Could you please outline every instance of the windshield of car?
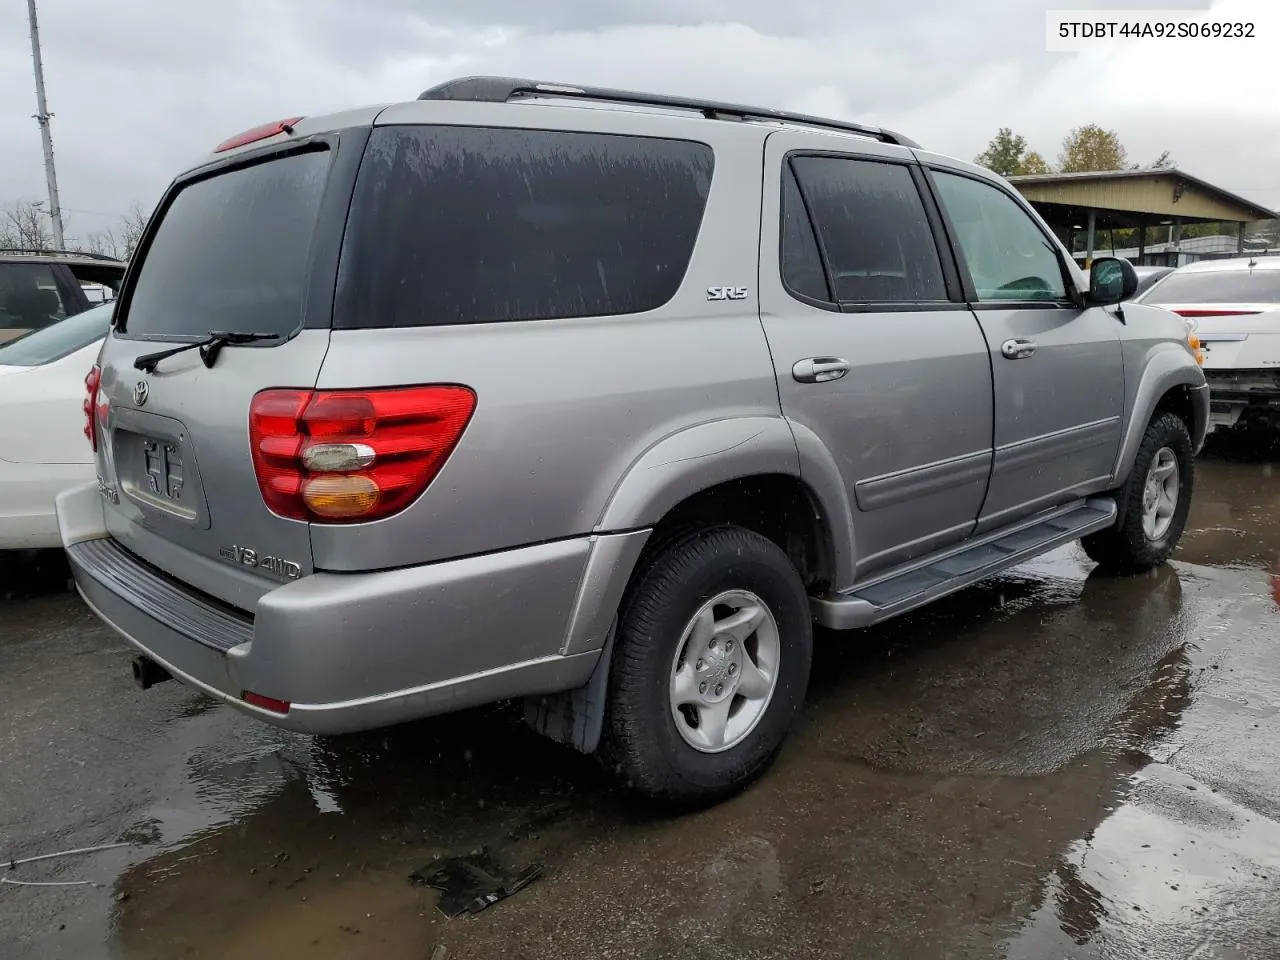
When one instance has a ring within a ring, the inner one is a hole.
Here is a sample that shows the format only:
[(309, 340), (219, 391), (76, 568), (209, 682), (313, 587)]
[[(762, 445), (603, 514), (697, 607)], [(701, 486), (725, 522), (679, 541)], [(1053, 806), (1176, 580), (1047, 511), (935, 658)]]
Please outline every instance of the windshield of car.
[(54, 324), (32, 332), (0, 347), (0, 366), (41, 366), (63, 358), (105, 337), (109, 328), (114, 307), (114, 302), (108, 302), (62, 320)]
[(1159, 281), (1143, 296), (1142, 301), (1157, 304), (1236, 303), (1280, 303), (1280, 270), (1255, 268), (1212, 272), (1174, 272)]

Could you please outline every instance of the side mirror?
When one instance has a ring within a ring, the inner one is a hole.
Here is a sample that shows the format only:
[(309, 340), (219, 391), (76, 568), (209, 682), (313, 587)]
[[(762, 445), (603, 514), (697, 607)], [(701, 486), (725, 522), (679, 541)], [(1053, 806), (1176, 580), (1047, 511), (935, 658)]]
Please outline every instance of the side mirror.
[(1132, 264), (1127, 259), (1112, 257), (1105, 257), (1094, 259), (1090, 272), (1089, 302), (1094, 305), (1108, 305), (1117, 304), (1131, 299), (1137, 292), (1139, 281)]

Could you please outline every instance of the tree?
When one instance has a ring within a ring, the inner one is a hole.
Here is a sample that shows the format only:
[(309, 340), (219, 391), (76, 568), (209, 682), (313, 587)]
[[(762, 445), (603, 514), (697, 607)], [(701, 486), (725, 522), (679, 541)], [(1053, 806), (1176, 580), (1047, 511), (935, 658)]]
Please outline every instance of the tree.
[(102, 254), (121, 260), (128, 260), (136, 249), (148, 221), (148, 214), (136, 200), (121, 218), (118, 224), (90, 234), (86, 240), (84, 245), (87, 252)]
[(1175, 166), (1175, 162), (1170, 159), (1170, 151), (1166, 150), (1148, 167), (1151, 169), (1169, 169)]
[(984, 151), (975, 158), (975, 163), (985, 167), (1002, 176), (1010, 176), (1051, 172), (1049, 166), (1039, 154), (1033, 151), (1028, 152), (1025, 138), (1012, 132), (1011, 127), (999, 129)]
[(39, 202), (16, 201), (0, 212), (0, 247), (42, 251), (52, 249), (53, 239), (48, 216)]
[(1127, 152), (1114, 131), (1106, 130), (1096, 124), (1090, 124), (1074, 128), (1064, 139), (1058, 167), (1065, 173), (1122, 170), (1127, 168)]
[(1052, 172), (1051, 168), (1038, 152), (1032, 151), (1027, 153), (1016, 170), (1015, 175), (1047, 174)]

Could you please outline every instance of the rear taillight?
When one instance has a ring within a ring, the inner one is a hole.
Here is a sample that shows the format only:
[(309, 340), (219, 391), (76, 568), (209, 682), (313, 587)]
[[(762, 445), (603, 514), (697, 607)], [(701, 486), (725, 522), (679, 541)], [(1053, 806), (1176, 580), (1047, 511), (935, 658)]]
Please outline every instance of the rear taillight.
[(361, 391), (326, 391), (271, 389), (258, 393), (251, 403), (249, 431), (254, 468), (264, 501), (273, 513), (288, 518), (326, 523), (364, 522), (384, 518), (404, 509), (424, 491), (450, 456), (474, 412), (477, 397), (468, 387), (445, 385)]
[(101, 372), (100, 367), (95, 364), (85, 378), (86, 395), (82, 403), (82, 408), (85, 418), (83, 432), (90, 444), (92, 450), (96, 453), (98, 445), (98, 426), (97, 413)]
[(1173, 311), (1185, 318), (1196, 318), (1219, 317), (1242, 316), (1255, 315), (1261, 312), (1257, 310), (1241, 309), (1205, 309), (1184, 308)]

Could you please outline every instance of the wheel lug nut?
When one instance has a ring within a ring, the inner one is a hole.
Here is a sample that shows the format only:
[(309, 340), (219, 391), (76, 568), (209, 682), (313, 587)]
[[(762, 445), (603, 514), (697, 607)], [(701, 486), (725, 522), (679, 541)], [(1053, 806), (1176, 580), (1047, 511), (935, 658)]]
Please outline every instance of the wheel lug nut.
[(736, 674), (738, 669), (737, 665), (731, 663), (728, 668), (728, 672), (731, 676)]
[(715, 695), (720, 696), (723, 692), (723, 684), (717, 684), (715, 688)]
[(699, 684), (699, 691), (701, 694), (705, 694), (708, 688), (708, 684), (705, 680)]
[(696, 670), (701, 671), (705, 669), (705, 664), (704, 660), (700, 659), (696, 661)]
[(710, 640), (708, 645), (709, 649), (713, 650), (717, 648), (717, 642), (714, 638)]
[(734, 640), (727, 640), (725, 644), (725, 649), (728, 653), (734, 649)]

